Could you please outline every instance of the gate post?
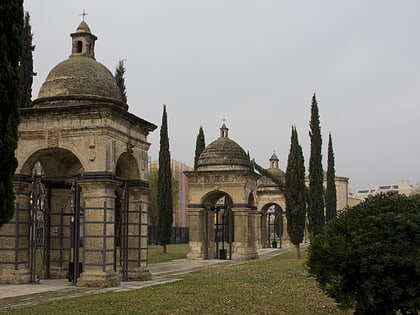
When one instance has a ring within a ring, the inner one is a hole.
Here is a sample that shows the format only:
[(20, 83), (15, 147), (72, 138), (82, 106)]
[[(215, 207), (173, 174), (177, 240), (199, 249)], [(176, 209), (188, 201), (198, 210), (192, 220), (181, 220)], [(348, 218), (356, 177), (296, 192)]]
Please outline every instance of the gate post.
[(84, 240), (83, 257), (83, 270), (77, 282), (77, 286), (94, 287), (108, 287), (119, 286), (120, 282), (120, 277), (114, 270), (114, 236), (115, 214), (115, 191), (119, 185), (119, 183), (110, 179), (98, 178), (87, 179), (80, 182), (82, 189), (82, 198), (84, 201), (84, 215), (83, 236)]
[(245, 208), (232, 208), (234, 219), (234, 237), (232, 259), (235, 260), (246, 260), (257, 259), (258, 255), (256, 250), (255, 237), (255, 227), (256, 211)]
[(207, 211), (203, 208), (188, 208), (189, 228), (189, 247), (187, 257), (187, 259), (207, 259), (206, 254), (206, 248), (208, 251), (208, 244), (206, 244), (206, 235), (209, 236), (206, 230), (205, 225), (205, 218)]
[(14, 186), (16, 198), (15, 207), (15, 215), (9, 223), (2, 226), (0, 230), (0, 283), (17, 284), (30, 283), (31, 273), (29, 266), (30, 230), (30, 201), (31, 183), (26, 181), (18, 181), (14, 180)]

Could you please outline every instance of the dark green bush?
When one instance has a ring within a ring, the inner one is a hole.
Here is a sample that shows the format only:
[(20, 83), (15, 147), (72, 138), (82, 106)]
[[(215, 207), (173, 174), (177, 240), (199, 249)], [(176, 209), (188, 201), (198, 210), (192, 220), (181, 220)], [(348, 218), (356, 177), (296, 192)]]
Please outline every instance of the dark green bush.
[(337, 302), (342, 308), (355, 308), (355, 314), (396, 314), (397, 310), (404, 314), (417, 314), (420, 309), (420, 200), (419, 196), (408, 197), (397, 194), (382, 194), (371, 198), (354, 207), (348, 209), (326, 225), (322, 233), (312, 238), (306, 263), (309, 274), (314, 277), (323, 291)]

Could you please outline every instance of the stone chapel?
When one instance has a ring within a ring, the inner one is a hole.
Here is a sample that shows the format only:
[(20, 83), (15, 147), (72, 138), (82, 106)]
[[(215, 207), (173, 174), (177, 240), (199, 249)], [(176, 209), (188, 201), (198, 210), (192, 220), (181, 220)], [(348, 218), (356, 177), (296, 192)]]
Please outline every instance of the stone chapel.
[(31, 107), (20, 109), (21, 120), (18, 128), (19, 138), (16, 154), (18, 165), (14, 179), (16, 198), (16, 211), (13, 220), (0, 229), (0, 283), (29, 283), (44, 278), (67, 278), (79, 286), (109, 287), (119, 285), (120, 281), (148, 279), (150, 275), (147, 269), (148, 158), (148, 134), (156, 129), (156, 125), (130, 113), (127, 104), (122, 101), (120, 92), (112, 73), (103, 65), (95, 59), (95, 42), (97, 38), (84, 20), (71, 35), (72, 47), (70, 57), (57, 65), (50, 71)]

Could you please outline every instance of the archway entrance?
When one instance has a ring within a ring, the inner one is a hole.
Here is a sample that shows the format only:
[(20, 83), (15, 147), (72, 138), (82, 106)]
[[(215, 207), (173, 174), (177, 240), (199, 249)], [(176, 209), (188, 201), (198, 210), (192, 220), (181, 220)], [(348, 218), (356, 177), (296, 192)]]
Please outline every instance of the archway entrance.
[(271, 204), (266, 206), (262, 212), (261, 221), (261, 226), (262, 244), (264, 248), (281, 248), (283, 244), (284, 228), (284, 220), (283, 216), (284, 214), (282, 209), (279, 205), (275, 204)]
[[(24, 244), (28, 244), (28, 254), (30, 282), (35, 282), (39, 279), (60, 278), (68, 278), (74, 285), (82, 270), (83, 224), (83, 205), (81, 197), (80, 174), (83, 170), (81, 164), (75, 155), (67, 150), (55, 148), (56, 149), (42, 149), (31, 155), (25, 162), (18, 177), (20, 183), (26, 182), (22, 189), (17, 191), (17, 204), (15, 217), (18, 218), (28, 212), (28, 236), (20, 235), (16, 238), (21, 242), (17, 249), (23, 250)], [(25, 227), (19, 227), (20, 220), (17, 220), (16, 231), (22, 231)], [(28, 206), (25, 205), (25, 192), (29, 195)], [(15, 255), (15, 262), (19, 263), (19, 257)]]
[[(212, 201), (210, 205), (206, 205), (204, 229), (205, 234), (204, 241), (205, 250), (204, 251), (204, 259), (232, 259), (232, 246), (234, 239), (234, 222), (232, 208), (232, 200), (228, 195), (224, 195), (213, 198), (209, 196), (210, 200)], [(214, 200), (218, 200), (215, 203)]]

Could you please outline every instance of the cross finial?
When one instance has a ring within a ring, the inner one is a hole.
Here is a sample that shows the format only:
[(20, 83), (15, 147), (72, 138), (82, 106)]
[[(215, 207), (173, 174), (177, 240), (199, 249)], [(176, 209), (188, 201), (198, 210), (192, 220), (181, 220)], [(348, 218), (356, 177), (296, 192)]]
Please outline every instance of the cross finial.
[(226, 122), (226, 118), (224, 116), (222, 120), (223, 122), (224, 125)]
[(85, 9), (83, 9), (83, 13), (78, 15), (81, 16), (82, 16), (82, 21), (86, 20), (85, 19), (85, 16), (89, 14), (86, 12), (85, 13)]

